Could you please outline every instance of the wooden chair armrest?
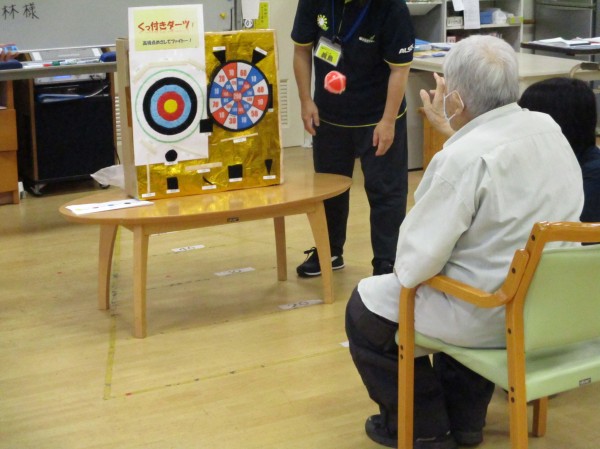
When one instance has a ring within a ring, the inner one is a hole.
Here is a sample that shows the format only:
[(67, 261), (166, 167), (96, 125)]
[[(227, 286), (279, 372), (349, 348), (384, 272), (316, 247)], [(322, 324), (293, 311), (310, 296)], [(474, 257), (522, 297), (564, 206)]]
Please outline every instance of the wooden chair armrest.
[[(441, 292), (448, 294), (464, 301), (484, 307), (493, 307), (496, 305), (494, 299), (495, 294), (484, 291), (443, 275), (438, 275), (426, 281), (421, 285), (427, 285)], [(488, 305), (492, 303), (495, 305)]]
[(506, 278), (503, 284), (496, 292), (490, 293), (443, 275), (437, 275), (422, 283), (422, 285), (428, 285), (437, 290), (462, 300), (476, 305), (480, 307), (491, 308), (505, 305), (512, 300), (520, 283), (528, 258), (528, 253), (524, 250), (517, 250), (514, 257)]

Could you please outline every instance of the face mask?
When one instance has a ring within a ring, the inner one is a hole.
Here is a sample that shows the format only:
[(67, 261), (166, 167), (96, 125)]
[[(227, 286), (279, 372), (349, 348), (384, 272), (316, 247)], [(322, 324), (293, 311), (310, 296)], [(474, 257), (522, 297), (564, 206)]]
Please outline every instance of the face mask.
[(445, 118), (448, 123), (455, 117), (457, 112), (455, 111), (449, 118), (446, 108), (447, 98), (453, 95), (457, 96), (456, 101), (460, 102), (459, 103), (462, 109), (463, 107), (464, 109), (464, 104), (460, 95), (456, 90), (454, 90), (447, 94), (443, 97), (443, 109)]

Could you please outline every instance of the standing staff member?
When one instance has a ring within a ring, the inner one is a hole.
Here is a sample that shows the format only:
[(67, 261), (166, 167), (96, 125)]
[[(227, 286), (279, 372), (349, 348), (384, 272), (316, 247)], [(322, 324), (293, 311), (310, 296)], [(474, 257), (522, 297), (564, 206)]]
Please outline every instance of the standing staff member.
[[(313, 137), (313, 152), (314, 168), (317, 173), (332, 173), (352, 177), (355, 158), (360, 158), (365, 180), (365, 187), (371, 210), (370, 214), (373, 274), (390, 273), (393, 269), (399, 227), (405, 216), (407, 192), (407, 139), (405, 90), (414, 46), (414, 34), (409, 12), (404, 0), (299, 0), (291, 37), (295, 43), (294, 52), (294, 70), (299, 92), (304, 127)], [(344, 268), (343, 255), (349, 209), (349, 191), (324, 202), (331, 247), (333, 270)], [(321, 271), (316, 248), (304, 252), (309, 256), (297, 269), (298, 276), (319, 276)], [(315, 77), (314, 101), (311, 95), (313, 60)]]

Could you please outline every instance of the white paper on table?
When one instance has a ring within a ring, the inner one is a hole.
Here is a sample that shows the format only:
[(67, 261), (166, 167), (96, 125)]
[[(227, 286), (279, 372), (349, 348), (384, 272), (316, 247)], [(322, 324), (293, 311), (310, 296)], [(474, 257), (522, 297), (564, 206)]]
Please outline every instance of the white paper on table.
[(463, 0), (464, 4), (464, 29), (477, 29), (481, 28), (480, 17), (479, 0)]
[(454, 11), (463, 11), (464, 9), (463, 0), (452, 0), (452, 3)]
[(545, 44), (567, 46), (590, 45), (590, 40), (578, 38), (567, 40), (569, 39), (564, 39), (560, 37), (557, 38), (543, 39), (534, 42)]
[(254, 20), (258, 19), (259, 15), (260, 0), (242, 0), (242, 15), (243, 19), (247, 19)]
[(151, 205), (154, 204), (153, 202), (134, 199), (128, 199), (122, 200), (101, 203), (95, 203), (67, 206), (65, 207), (77, 215), (81, 215), (91, 213), (107, 211), (111, 210), (135, 207)]

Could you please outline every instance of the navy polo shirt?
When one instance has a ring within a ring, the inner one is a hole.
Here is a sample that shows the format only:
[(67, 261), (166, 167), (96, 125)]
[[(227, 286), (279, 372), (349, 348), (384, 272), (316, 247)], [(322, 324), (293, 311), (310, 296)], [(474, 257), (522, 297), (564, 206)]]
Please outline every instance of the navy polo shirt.
[[(377, 124), (380, 120), (385, 107), (390, 69), (388, 64), (397, 65), (408, 65), (413, 59), (414, 33), (408, 8), (403, 0), (372, 0), (363, 19), (352, 35), (349, 34), (365, 7), (357, 0), (299, 0), (291, 36), (296, 45), (312, 45), (314, 50), (322, 36), (333, 41), (336, 35), (342, 39), (342, 57), (337, 67), (314, 57), (315, 85), (314, 100), (318, 107), (321, 120), (342, 126), (361, 126)], [(332, 94), (324, 89), (324, 78), (331, 70), (336, 70), (344, 74), (348, 80), (346, 90), (341, 94)], [(399, 114), (407, 107), (403, 100)]]

